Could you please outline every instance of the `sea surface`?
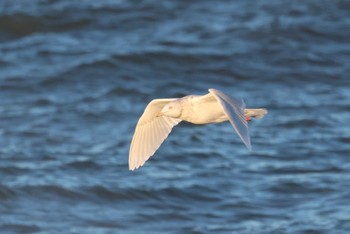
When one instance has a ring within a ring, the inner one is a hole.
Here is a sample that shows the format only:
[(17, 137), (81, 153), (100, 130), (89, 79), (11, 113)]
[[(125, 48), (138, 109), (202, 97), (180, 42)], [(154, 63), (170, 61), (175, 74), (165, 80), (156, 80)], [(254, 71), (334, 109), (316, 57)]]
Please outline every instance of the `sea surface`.
[[(199, 234), (204, 233), (303, 233), (307, 234), (350, 233), (350, 2), (346, 0), (298, 0), (174, 1), (86, 0), (82, 1), (60, 0), (0, 0), (0, 233), (80, 234), (133, 233)], [(249, 125), (253, 151), (248, 152), (229, 123), (198, 126), (185, 123), (179, 124), (152, 158), (141, 168), (132, 172), (128, 170), (128, 151), (135, 126), (146, 105), (154, 98), (181, 97), (190, 94), (206, 95), (208, 88), (216, 88), (232, 96), (244, 99), (247, 107), (266, 107), (270, 112), (263, 119), (251, 121)]]

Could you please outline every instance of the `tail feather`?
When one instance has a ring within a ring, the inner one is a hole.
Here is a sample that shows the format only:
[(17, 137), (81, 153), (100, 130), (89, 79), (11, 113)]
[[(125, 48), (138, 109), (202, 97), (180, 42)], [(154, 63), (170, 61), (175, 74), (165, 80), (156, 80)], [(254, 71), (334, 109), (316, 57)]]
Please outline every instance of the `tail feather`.
[(259, 108), (261, 109), (245, 109), (245, 115), (251, 117), (256, 118), (258, 119), (263, 117), (268, 113), (267, 109), (263, 108)]

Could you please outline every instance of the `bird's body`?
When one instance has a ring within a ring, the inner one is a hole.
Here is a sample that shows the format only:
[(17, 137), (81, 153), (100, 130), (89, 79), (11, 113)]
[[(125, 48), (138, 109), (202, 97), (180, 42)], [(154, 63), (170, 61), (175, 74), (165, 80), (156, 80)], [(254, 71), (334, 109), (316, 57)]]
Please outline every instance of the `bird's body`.
[(247, 120), (254, 118), (261, 118), (267, 113), (266, 109), (246, 109), (243, 100), (238, 100), (214, 89), (209, 89), (209, 93), (201, 96), (197, 95), (191, 95), (180, 98), (162, 99), (157, 99), (153, 100), (149, 103), (137, 124), (130, 148), (129, 157), (129, 169), (133, 170), (143, 165), (146, 160), (152, 156), (166, 138), (173, 127), (183, 120), (194, 124), (220, 123), (219, 122), (229, 121), (249, 150), (251, 150), (251, 145), (248, 130), (248, 125)]
[(229, 120), (228, 119), (227, 116), (223, 111), (221, 105), (217, 101), (206, 97), (210, 94), (204, 96), (194, 95), (189, 95), (172, 102), (180, 102), (182, 109), (182, 113), (180, 117), (181, 120), (189, 122), (195, 124), (200, 124), (217, 123)]

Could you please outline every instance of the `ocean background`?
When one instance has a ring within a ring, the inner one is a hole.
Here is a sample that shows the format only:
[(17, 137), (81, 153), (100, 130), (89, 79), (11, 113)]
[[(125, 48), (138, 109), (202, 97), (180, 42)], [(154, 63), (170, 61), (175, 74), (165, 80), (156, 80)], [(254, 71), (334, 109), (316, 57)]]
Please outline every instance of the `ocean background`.
[[(81, 1), (59, 0), (0, 0), (0, 233), (76, 233), (80, 234), (125, 233), (167, 233), (172, 234), (191, 233), (326, 233), (350, 233), (350, 1), (342, 0), (276, 1), (272, 0), (250, 1), (246, 0), (226, 1), (87, 0)], [(153, 157), (140, 169), (132, 172), (128, 170), (128, 151), (136, 123), (148, 102), (156, 98), (181, 97), (190, 94), (205, 94), (209, 88), (216, 88), (235, 97), (244, 99), (247, 107), (266, 107), (270, 112), (263, 119), (251, 121), (249, 125), (253, 151), (248, 152), (229, 123), (199, 126), (183, 123), (177, 126)]]

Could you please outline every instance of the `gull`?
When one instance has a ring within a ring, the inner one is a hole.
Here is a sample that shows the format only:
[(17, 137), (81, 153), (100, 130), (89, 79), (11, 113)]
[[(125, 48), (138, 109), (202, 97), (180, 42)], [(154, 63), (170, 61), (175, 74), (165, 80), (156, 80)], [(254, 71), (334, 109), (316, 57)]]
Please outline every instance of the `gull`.
[(129, 170), (134, 170), (142, 166), (156, 151), (168, 136), (174, 126), (178, 124), (182, 121), (186, 121), (195, 124), (199, 124), (220, 123), (225, 121), (229, 121), (234, 129), (249, 151), (252, 149), (248, 129), (248, 122), (253, 118), (262, 118), (268, 111), (264, 108), (256, 109), (246, 109), (244, 101), (236, 99), (218, 90), (211, 88), (208, 94), (204, 95), (190, 95), (180, 98), (155, 99), (150, 102), (145, 109), (136, 126), (134, 134), (131, 143), (129, 153)]

